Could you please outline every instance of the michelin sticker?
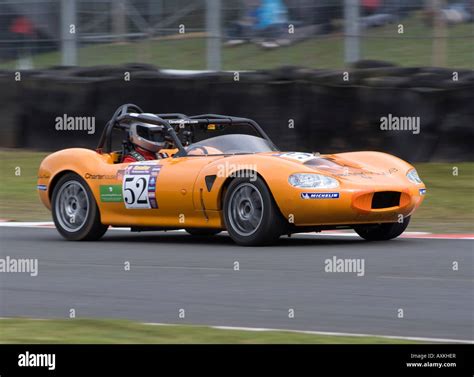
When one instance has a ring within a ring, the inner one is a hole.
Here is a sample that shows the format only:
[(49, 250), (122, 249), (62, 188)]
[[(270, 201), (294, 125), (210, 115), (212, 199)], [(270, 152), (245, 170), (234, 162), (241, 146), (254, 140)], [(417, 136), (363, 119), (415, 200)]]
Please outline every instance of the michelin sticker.
[(312, 192), (310, 193), (301, 193), (301, 198), (304, 199), (338, 199), (340, 195), (338, 192), (322, 193), (318, 193)]
[(127, 209), (157, 209), (158, 205), (156, 199), (156, 180), (162, 166), (152, 162), (140, 162), (136, 163), (130, 164), (125, 171), (123, 176), (122, 193), (124, 202)]
[(279, 155), (279, 157), (291, 159), (304, 163), (315, 158), (314, 154), (310, 153), (294, 152), (287, 152), (289, 153), (284, 153)]

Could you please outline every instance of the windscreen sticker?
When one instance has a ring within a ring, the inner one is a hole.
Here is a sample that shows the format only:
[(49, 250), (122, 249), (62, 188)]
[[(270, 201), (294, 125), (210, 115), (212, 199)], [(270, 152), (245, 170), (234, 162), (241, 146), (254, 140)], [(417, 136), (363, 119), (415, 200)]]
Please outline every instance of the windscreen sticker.
[(310, 153), (296, 152), (287, 152), (289, 153), (284, 153), (279, 155), (279, 157), (286, 158), (298, 161), (304, 163), (308, 161), (316, 158), (314, 154)]
[(130, 164), (124, 172), (122, 188), (123, 200), (127, 209), (158, 209), (158, 204), (156, 198), (156, 180), (162, 166), (155, 163), (145, 162), (138, 163)]

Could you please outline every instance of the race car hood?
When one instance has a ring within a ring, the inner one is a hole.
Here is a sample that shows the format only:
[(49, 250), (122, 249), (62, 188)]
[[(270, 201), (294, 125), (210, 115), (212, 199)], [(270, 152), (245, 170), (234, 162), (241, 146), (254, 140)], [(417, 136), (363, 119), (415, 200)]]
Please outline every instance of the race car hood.
[(387, 183), (392, 180), (399, 179), (399, 172), (404, 174), (407, 172), (400, 172), (400, 167), (394, 163), (393, 166), (385, 166), (382, 168), (378, 166), (374, 166), (364, 161), (358, 161), (355, 159), (349, 159), (338, 154), (326, 155), (322, 155), (315, 153), (286, 152), (272, 154), (272, 156), (292, 161), (296, 164), (313, 170), (318, 173), (328, 175), (344, 181), (357, 183), (370, 184), (381, 182)]

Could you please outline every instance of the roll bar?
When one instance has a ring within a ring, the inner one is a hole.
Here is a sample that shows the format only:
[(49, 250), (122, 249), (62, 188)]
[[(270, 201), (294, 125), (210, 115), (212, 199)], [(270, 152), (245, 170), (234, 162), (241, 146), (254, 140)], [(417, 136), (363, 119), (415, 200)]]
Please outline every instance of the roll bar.
[(132, 104), (126, 104), (121, 106), (117, 109), (112, 117), (107, 123), (102, 134), (97, 147), (97, 151), (109, 153), (112, 151), (112, 130), (115, 128), (123, 130), (128, 130), (132, 122), (141, 122), (154, 125), (163, 126), (175, 144), (179, 151), (175, 155), (175, 157), (187, 156), (187, 153), (178, 136), (173, 125), (208, 125), (213, 123), (227, 125), (242, 125), (246, 124), (252, 126), (257, 132), (263, 138), (274, 148), (277, 149), (273, 142), (258, 124), (258, 123), (250, 119), (216, 114), (204, 114), (192, 116), (188, 116), (180, 113), (148, 114), (144, 114), (139, 106)]

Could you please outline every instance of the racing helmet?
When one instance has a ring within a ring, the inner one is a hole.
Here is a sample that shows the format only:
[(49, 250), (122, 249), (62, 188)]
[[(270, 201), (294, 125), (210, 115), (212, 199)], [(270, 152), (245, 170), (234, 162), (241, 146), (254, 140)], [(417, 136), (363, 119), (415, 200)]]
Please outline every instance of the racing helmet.
[(139, 147), (154, 153), (165, 147), (166, 143), (164, 127), (159, 125), (155, 125), (139, 122), (141, 123), (134, 123), (130, 125), (129, 136), (130, 142)]

